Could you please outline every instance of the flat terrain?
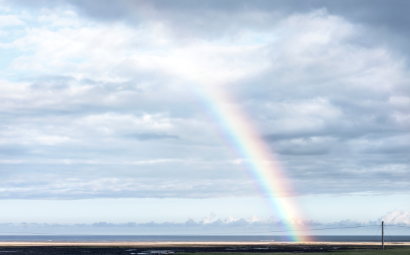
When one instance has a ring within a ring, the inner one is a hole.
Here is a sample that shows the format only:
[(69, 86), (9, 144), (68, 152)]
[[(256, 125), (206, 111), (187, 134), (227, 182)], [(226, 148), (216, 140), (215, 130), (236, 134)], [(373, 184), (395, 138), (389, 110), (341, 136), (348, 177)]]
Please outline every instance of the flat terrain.
[(32, 255), (49, 254), (63, 255), (70, 254), (127, 254), (131, 255), (138, 254), (145, 254), (149, 255), (158, 254), (170, 254), (174, 253), (187, 255), (191, 254), (200, 255), (210, 254), (217, 255), (263, 255), (272, 254), (276, 255), (293, 253), (326, 254), (344, 254), (348, 255), (365, 254), (389, 254), (398, 255), (405, 254), (410, 255), (410, 243), (401, 243), (387, 244), (385, 250), (381, 250), (380, 243), (251, 243), (239, 243), (235, 242), (229, 243), (215, 243), (199, 242), (195, 243), (165, 242), (113, 243), (54, 243), (34, 242), (30, 243), (26, 242), (0, 242), (0, 254), (11, 254), (15, 255), (28, 254)]
[[(313, 255), (315, 254), (320, 255), (330, 254), (335, 255), (378, 255), (386, 254), (397, 255), (410, 255), (410, 248), (402, 248), (404, 247), (399, 248), (395, 248), (389, 248), (385, 250), (377, 249), (370, 249), (348, 250), (331, 251), (319, 252), (303, 252)], [(288, 255), (291, 253), (300, 253), (302, 252), (290, 251), (286, 252), (253, 253), (244, 252), (239, 255), (265, 255), (269, 254), (276, 255)], [(199, 252), (197, 253), (185, 253), (186, 255), (190, 254), (199, 255), (238, 255), (238, 253), (230, 253), (208, 252)]]
[[(230, 247), (253, 246), (257, 247), (274, 246), (280, 247), (285, 246), (293, 247), (300, 246), (362, 246), (377, 247), (381, 246), (380, 242), (301, 242), (297, 243), (291, 242), (162, 242), (164, 241), (157, 242), (153, 241), (149, 242), (64, 242), (52, 241), (46, 242), (42, 241), (30, 242), (23, 241), (15, 242), (0, 242), (0, 247), (25, 246), (76, 246), (99, 247), (110, 247), (114, 246), (119, 247), (181, 247)], [(410, 246), (410, 242), (385, 242), (385, 246)]]

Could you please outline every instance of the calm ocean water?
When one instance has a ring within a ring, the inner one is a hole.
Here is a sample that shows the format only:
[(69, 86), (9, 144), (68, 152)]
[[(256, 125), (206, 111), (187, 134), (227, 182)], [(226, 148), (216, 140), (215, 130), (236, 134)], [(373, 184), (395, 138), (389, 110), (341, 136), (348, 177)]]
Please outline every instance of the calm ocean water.
[[(183, 242), (196, 241), (225, 242), (229, 241), (240, 242), (260, 242), (269, 241), (273, 242), (276, 241), (289, 241), (291, 240), (289, 236), (231, 236), (225, 235), (221, 236), (213, 235), (193, 236), (173, 235), (0, 235), (0, 242), (17, 241), (41, 241), (82, 242), (108, 242), (135, 241), (133, 242), (142, 241), (179, 241)], [(353, 235), (351, 236), (344, 235), (346, 236), (310, 236), (316, 241), (329, 241), (352, 242), (365, 242), (380, 241), (382, 237), (378, 236)], [(385, 241), (390, 242), (410, 242), (410, 236), (385, 236)]]

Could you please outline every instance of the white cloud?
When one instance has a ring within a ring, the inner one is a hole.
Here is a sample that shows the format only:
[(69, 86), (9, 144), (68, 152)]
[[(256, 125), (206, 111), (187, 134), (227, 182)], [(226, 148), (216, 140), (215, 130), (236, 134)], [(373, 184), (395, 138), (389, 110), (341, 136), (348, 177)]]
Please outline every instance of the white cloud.
[[(68, 164), (83, 164), (80, 170), (71, 170), (82, 190), (77, 197), (94, 195), (107, 196), (114, 191), (119, 196), (168, 196), (186, 196), (173, 186), (156, 190), (150, 185), (145, 193), (131, 193), (136, 190), (112, 180), (113, 191), (103, 189), (102, 184), (111, 180), (112, 164), (121, 165), (121, 169), (115, 169), (120, 180), (134, 180), (135, 175), (158, 176), (175, 181), (198, 197), (210, 197), (230, 193), (234, 196), (249, 195), (235, 187), (235, 182), (225, 182), (219, 190), (210, 180), (226, 180), (228, 175), (242, 180), (240, 186), (247, 190), (252, 183), (242, 174), (247, 162), (238, 157), (215, 121), (209, 116), (211, 101), (205, 106), (195, 93), (199, 86), (218, 85), (238, 100), (230, 103), (242, 110), (280, 156), (281, 162), (300, 190), (300, 194), (369, 192), (374, 193), (386, 192), (388, 186), (394, 187), (396, 193), (408, 189), (405, 176), (409, 163), (407, 158), (409, 117), (408, 112), (409, 97), (405, 85), (409, 81), (407, 67), (384, 45), (368, 44), (358, 40), (369, 33), (364, 27), (322, 10), (298, 13), (272, 20), (266, 12), (258, 11), (244, 15), (255, 23), (268, 22), (258, 27), (232, 26), (220, 36), (192, 36), (187, 39), (176, 36), (181, 28), (154, 15), (133, 24), (120, 21), (104, 23), (89, 19), (72, 8), (41, 9), (40, 15), (19, 15), (30, 26), (17, 32), (13, 40), (3, 43), (2, 47), (20, 53), (8, 59), (11, 64), (1, 70), (6, 74), (0, 84), (0, 107), (3, 113), (0, 125), (0, 153), (10, 162), (36, 162), (40, 178), (51, 172), (49, 165), (54, 165), (56, 179), (66, 180), (61, 176)], [(19, 178), (27, 185), (31, 185), (23, 166), (7, 180)], [(58, 188), (46, 183), (56, 198), (63, 190), (74, 191), (72, 187)], [(33, 194), (46, 198), (46, 193), (38, 193), (39, 187), (33, 184)], [(202, 176), (206, 176), (205, 184), (192, 185)], [(24, 196), (24, 191), (16, 189), (15, 196)], [(375, 185), (367, 185), (367, 178), (373, 178)], [(96, 172), (94, 182), (87, 177)], [(372, 165), (376, 156), (378, 166)], [(386, 181), (382, 174), (391, 176)]]
[(400, 108), (409, 107), (410, 105), (410, 99), (409, 97), (401, 96), (392, 96), (390, 97), (389, 98), (389, 103), (390, 103), (395, 106)]
[(239, 219), (232, 217), (234, 216), (229, 215), (224, 221), (224, 223), (228, 224), (234, 222), (238, 221)]
[[(46, 232), (56, 234), (102, 233), (107, 234), (122, 233), (137, 234), (145, 233), (156, 234), (160, 233), (177, 234), (213, 234), (217, 233), (222, 234), (226, 233), (232, 234), (234, 230), (236, 234), (270, 234), (279, 235), (285, 231), (284, 224), (295, 227), (304, 227), (306, 231), (310, 228), (312, 232), (303, 232), (304, 234), (321, 235), (335, 235), (339, 234), (348, 235), (367, 235), (374, 236), (380, 227), (379, 221), (374, 221), (362, 222), (350, 219), (326, 223), (309, 221), (297, 220), (286, 222), (263, 218), (255, 215), (246, 219), (230, 216), (223, 220), (217, 218), (212, 212), (209, 216), (204, 217), (202, 221), (197, 222), (189, 216), (186, 222), (157, 222), (153, 221), (146, 223), (137, 223), (133, 222), (121, 223), (97, 222), (90, 224), (85, 224), (79, 223), (75, 224), (25, 223), (0, 223), (0, 226), (3, 231), (10, 231), (19, 233), (48, 231)], [(406, 234), (406, 229), (395, 229), (387, 224), (408, 224), (409, 212), (400, 211), (396, 210), (385, 215), (380, 219), (385, 221), (389, 230), (389, 234)]]
[(395, 210), (391, 212), (390, 212), (383, 216), (382, 216), (380, 220), (385, 222), (387, 224), (403, 225), (402, 224), (410, 225), (410, 212), (406, 211), (399, 210)]
[(203, 218), (202, 221), (203, 224), (207, 224), (217, 221), (216, 216), (216, 214), (212, 212), (210, 215)]
[(247, 219), (248, 222), (252, 223), (259, 222), (263, 222), (261, 223), (265, 222), (265, 219), (263, 217), (254, 215), (252, 216)]
[(0, 15), (0, 27), (17, 26), (22, 26), (26, 24), (21, 20), (17, 17), (19, 16), (11, 15)]
[[(179, 181), (171, 178), (142, 176), (138, 178), (138, 171), (131, 168), (133, 172), (133, 177), (124, 177), (130, 175), (129, 168), (126, 174), (122, 168), (123, 177), (110, 176), (97, 178), (91, 175), (81, 175), (82, 178), (76, 177), (65, 177), (59, 176), (55, 173), (41, 173), (44, 179), (40, 181), (36, 176), (32, 174), (10, 180), (2, 180), (0, 183), (1, 199), (13, 198), (28, 199), (70, 199), (101, 198), (109, 196), (111, 198), (129, 198), (133, 197), (146, 198), (158, 197), (179, 198), (183, 197), (188, 198), (224, 197), (233, 192), (244, 195), (249, 194), (249, 182), (244, 181), (221, 179), (191, 179), (188, 183), (184, 180)], [(67, 169), (71, 169), (72, 165), (83, 170), (85, 168), (69, 160), (61, 160), (59, 165), (68, 165)], [(215, 221), (212, 215), (202, 220), (205, 222), (211, 223)], [(3, 164), (13, 165), (27, 162), (0, 162)], [(90, 165), (96, 164), (93, 161), (91, 164), (87, 164), (85, 170)], [(55, 163), (47, 166), (55, 167)], [(113, 168), (119, 164), (111, 164)], [(176, 168), (181, 164), (175, 164)], [(123, 163), (118, 165), (124, 167)], [(34, 164), (32, 168), (37, 168)]]
[(112, 113), (106, 113), (101, 115), (90, 115), (78, 120), (78, 124), (82, 126), (87, 127), (95, 128), (99, 131), (106, 134), (113, 132), (109, 128), (116, 129), (124, 129), (134, 133), (137, 132), (164, 132), (169, 131), (173, 129), (173, 125), (170, 119), (166, 116), (145, 114), (141, 117), (137, 117), (130, 115), (123, 115)]

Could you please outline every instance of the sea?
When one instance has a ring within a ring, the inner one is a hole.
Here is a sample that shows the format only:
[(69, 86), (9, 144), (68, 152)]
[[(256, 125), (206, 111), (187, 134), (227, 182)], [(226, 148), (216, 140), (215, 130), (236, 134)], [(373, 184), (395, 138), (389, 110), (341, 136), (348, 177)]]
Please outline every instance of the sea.
[[(274, 236), (240, 235), (8, 235), (2, 234), (0, 237), (0, 242), (53, 242), (288, 242), (292, 240), (292, 237), (288, 236)], [(316, 236), (309, 236), (310, 240), (321, 242), (381, 242), (381, 236), (359, 235), (330, 235), (322, 236), (318, 235)], [(401, 236), (385, 236), (385, 242), (410, 242), (410, 236)]]

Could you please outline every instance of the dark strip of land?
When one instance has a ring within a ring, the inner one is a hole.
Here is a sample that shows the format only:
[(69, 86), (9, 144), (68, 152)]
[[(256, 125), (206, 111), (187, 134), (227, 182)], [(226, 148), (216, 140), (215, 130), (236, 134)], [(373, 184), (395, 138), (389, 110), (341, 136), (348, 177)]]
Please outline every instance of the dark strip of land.
[(46, 243), (42, 242), (0, 242), (0, 255), (6, 254), (11, 254), (15, 255), (26, 254), (34, 255), (47, 254), (63, 255), (74, 254), (127, 254), (131, 255), (138, 254), (145, 254), (149, 255), (160, 254), (194, 254), (198, 255), (209, 254), (220, 254), (227, 255), (236, 254), (240, 255), (251, 254), (255, 255), (260, 254), (264, 255), (271, 254), (294, 253), (327, 254), (331, 253), (333, 254), (341, 252), (348, 254), (410, 254), (410, 243), (387, 243), (383, 252), (380, 243), (286, 243), (255, 243), (199, 242), (186, 243), (178, 242), (143, 242), (133, 243), (129, 242), (95, 243), (82, 242), (72, 243), (66, 243), (60, 242), (56, 243), (50, 242)]

